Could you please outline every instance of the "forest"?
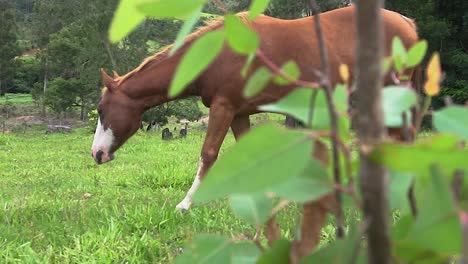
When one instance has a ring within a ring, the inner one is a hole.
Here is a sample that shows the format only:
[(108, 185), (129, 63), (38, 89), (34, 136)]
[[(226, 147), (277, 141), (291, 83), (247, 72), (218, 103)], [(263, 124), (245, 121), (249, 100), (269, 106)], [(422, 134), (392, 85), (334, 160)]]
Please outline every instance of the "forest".
[[(79, 109), (79, 116), (83, 121), (95, 107), (102, 87), (98, 69), (103, 68), (124, 74), (139, 65), (144, 58), (157, 52), (167, 45), (173, 42), (183, 21), (175, 19), (148, 19), (129, 35), (117, 44), (111, 44), (105, 36), (119, 0), (94, 1), (90, 0), (73, 1), (69, 0), (0, 0), (0, 51), (0, 94), (11, 93), (31, 93), (36, 103), (47, 107), (59, 114)], [(415, 19), (420, 37), (429, 41), (429, 54), (439, 50), (445, 76), (441, 93), (433, 101), (434, 110), (443, 105), (443, 97), (450, 96), (455, 103), (462, 104), (468, 100), (468, 2), (463, 0), (444, 1), (440, 0), (387, 0), (384, 5), (388, 9), (397, 11), (408, 17)], [(272, 0), (265, 12), (268, 16), (291, 19), (311, 15), (305, 1)], [(175, 114), (182, 118), (195, 119), (201, 117), (193, 98), (172, 106), (163, 106), (153, 109), (146, 119), (151, 119), (157, 116), (163, 121), (165, 116)], [(227, 0), (223, 3), (230, 12), (238, 12), (247, 10), (250, 0), (233, 1)], [(318, 1), (323, 11), (346, 5), (351, 1), (337, 0)], [(211, 2), (205, 6), (203, 11), (214, 16), (222, 14), (217, 5)], [(197, 26), (201, 26), (210, 15), (198, 22)], [(192, 111), (177, 111), (181, 107)]]

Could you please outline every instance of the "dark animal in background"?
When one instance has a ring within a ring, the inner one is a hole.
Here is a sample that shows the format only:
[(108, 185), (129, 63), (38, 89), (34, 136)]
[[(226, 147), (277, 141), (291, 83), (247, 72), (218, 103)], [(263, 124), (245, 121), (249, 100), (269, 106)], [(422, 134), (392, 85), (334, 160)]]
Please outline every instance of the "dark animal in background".
[(169, 128), (164, 128), (162, 131), (162, 139), (165, 140), (169, 140), (173, 138), (173, 134), (170, 132)]
[(148, 132), (149, 132), (156, 129), (157, 130), (159, 131), (160, 125), (157, 121), (158, 120), (154, 120), (150, 122), (146, 130)]
[(188, 123), (185, 123), (185, 127), (180, 130), (179, 135), (181, 138), (185, 138), (187, 134)]
[(187, 132), (186, 128), (184, 128), (180, 130), (179, 134), (181, 138), (185, 138), (187, 134)]

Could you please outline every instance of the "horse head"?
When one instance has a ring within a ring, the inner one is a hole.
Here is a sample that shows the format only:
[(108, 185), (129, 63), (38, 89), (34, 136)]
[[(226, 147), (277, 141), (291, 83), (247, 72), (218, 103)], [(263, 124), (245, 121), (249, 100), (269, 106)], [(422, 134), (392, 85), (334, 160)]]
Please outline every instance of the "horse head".
[(91, 153), (97, 164), (101, 164), (110, 161), (114, 158), (114, 152), (129, 138), (137, 131), (141, 123), (141, 117), (144, 110), (140, 105), (134, 102), (135, 101), (121, 90), (119, 86), (119, 77), (115, 74), (114, 78), (110, 77), (105, 71), (101, 69), (101, 74), (105, 87), (102, 92), (101, 98), (97, 108), (99, 116), (98, 122), (94, 137)]

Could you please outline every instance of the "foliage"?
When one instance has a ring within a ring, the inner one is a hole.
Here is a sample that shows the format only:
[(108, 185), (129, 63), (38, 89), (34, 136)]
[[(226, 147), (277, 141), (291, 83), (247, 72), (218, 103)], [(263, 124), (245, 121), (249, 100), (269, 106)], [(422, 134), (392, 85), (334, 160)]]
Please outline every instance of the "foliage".
[(17, 65), (17, 62), (13, 59), (20, 54), (20, 49), (17, 40), (15, 15), (9, 0), (0, 0), (0, 50), (0, 95), (4, 96), (3, 95), (7, 92), (8, 88), (11, 84)]
[[(229, 197), (234, 213), (258, 229), (267, 219), (274, 219), (276, 213), (273, 209), (271, 197), (278, 197), (286, 201), (294, 201), (300, 204), (316, 200), (335, 189), (336, 183), (327, 176), (327, 171), (315, 157), (309, 157), (320, 138), (315, 132), (333, 131), (339, 139), (350, 137), (350, 119), (347, 109), (349, 84), (338, 85), (328, 98), (323, 90), (313, 91), (309, 83), (276, 103), (262, 107), (263, 110), (281, 112), (295, 117), (307, 124), (304, 131), (289, 130), (267, 125), (257, 127), (244, 137), (209, 170), (208, 175), (194, 196), (194, 202), (207, 202), (224, 197)], [(382, 164), (393, 172), (391, 195), (400, 195), (406, 193), (412, 180), (416, 183), (416, 200), (420, 215), (413, 215), (407, 211), (402, 211), (401, 219), (393, 228), (393, 257), (399, 261), (447, 261), (451, 256), (460, 254), (461, 245), (459, 212), (450, 193), (449, 175), (460, 169), (467, 169), (464, 160), (467, 155), (466, 150), (459, 148), (459, 142), (465, 138), (467, 133), (464, 119), (468, 114), (467, 107), (451, 107), (435, 113), (438, 131), (450, 132), (453, 136), (436, 135), (411, 144), (385, 142), (373, 147), (360, 145), (361, 150), (370, 153), (374, 162)], [(193, 45), (183, 58), (172, 83), (172, 95), (176, 95), (207, 67), (220, 51), (220, 43), (226, 42), (233, 50), (251, 57), (262, 54), (257, 45), (257, 37), (234, 17), (227, 15), (225, 19), (226, 26), (220, 30), (202, 35)], [(286, 259), (291, 249), (289, 242), (277, 242), (272, 249), (278, 248), (276, 253), (268, 250), (259, 254), (255, 249), (252, 241), (245, 241), (245, 250), (236, 251), (236, 246), (243, 242), (235, 243), (229, 238), (220, 236), (200, 236), (193, 241), (177, 259), (176, 263), (185, 263), (209, 261), (232, 263), (234, 257), (244, 259), (246, 263), (262, 262), (266, 259)], [(324, 263), (346, 263), (352, 259), (358, 263), (364, 263), (364, 256), (360, 253), (362, 229), (366, 228), (365, 221), (359, 228), (351, 227), (346, 240), (334, 242), (304, 258), (302, 263), (314, 263), (320, 260)], [(382, 96), (386, 126), (408, 129), (402, 115), (418, 104), (418, 96), (407, 87), (387, 87)], [(392, 48), (392, 54), (388, 61), (399, 78), (406, 80), (405, 70), (418, 66), (427, 50), (427, 42), (421, 41), (407, 51), (399, 38), (394, 38)], [(424, 105), (419, 109), (422, 116), (427, 111), (432, 97), (438, 94), (441, 73), (439, 57), (436, 53), (427, 68)], [(162, 1), (151, 6), (150, 2), (144, 4), (144, 14), (158, 17), (183, 16), (190, 12), (185, 8), (177, 10), (175, 1), (162, 7)], [(244, 93), (249, 96), (259, 93), (271, 79), (273, 69), (260, 68), (250, 77)], [(287, 64), (282, 71), (276, 71), (283, 79), (276, 78), (276, 83), (298, 85), (297, 79), (300, 75), (298, 69)], [(340, 126), (332, 128), (327, 105), (332, 102), (336, 105)], [(405, 204), (400, 197), (390, 197), (394, 210)], [(351, 185), (348, 192), (359, 205), (359, 198)], [(349, 77), (343, 66), (340, 74), (346, 83)], [(355, 177), (356, 170), (348, 167), (348, 177)], [(342, 142), (341, 151), (346, 152), (347, 144)], [(192, 11), (196, 12), (200, 6), (193, 4)], [(253, 242), (259, 244), (257, 231)], [(206, 54), (206, 46), (215, 46)], [(251, 8), (266, 3), (252, 3)], [(441, 238), (444, 244), (440, 244), (434, 237)], [(437, 213), (432, 212), (433, 205), (438, 208)], [(137, 10), (143, 7), (136, 3)], [(124, 35), (128, 28), (119, 33)], [(351, 163), (347, 155), (346, 162)]]
[(197, 99), (192, 97), (193, 98), (188, 98), (170, 102), (155, 107), (147, 111), (143, 115), (143, 121), (149, 123), (154, 121), (161, 125), (165, 125), (168, 121), (168, 117), (174, 116), (178, 119), (186, 119), (190, 121), (194, 121), (199, 119), (202, 115), (202, 113), (197, 102)]
[(18, 66), (15, 72), (14, 78), (12, 81), (11, 93), (30, 93), (32, 88), (35, 83), (39, 82), (40, 78), (40, 64), (39, 60), (35, 57), (31, 56), (21, 56), (23, 57), (17, 58)]
[(443, 96), (450, 95), (456, 104), (464, 104), (468, 99), (468, 52), (466, 48), (466, 43), (468, 43), (468, 34), (466, 10), (468, 10), (468, 2), (463, 0), (453, 0), (449, 2), (442, 0), (413, 0), (409, 1), (405, 0), (387, 0), (385, 3), (387, 8), (394, 10), (414, 19), (418, 27), (418, 32), (422, 38), (428, 41), (428, 55), (436, 51), (440, 52), (442, 67), (445, 73), (445, 77), (443, 81), (441, 93), (434, 99), (433, 104), (435, 108), (439, 108), (443, 106)]
[(73, 106), (77, 104), (77, 101), (79, 89), (78, 88), (84, 84), (79, 81), (81, 80), (74, 79), (70, 79), (66, 80), (60, 77), (55, 79), (50, 82), (48, 90), (46, 92), (45, 103), (53, 110), (58, 113), (62, 113), (67, 111)]

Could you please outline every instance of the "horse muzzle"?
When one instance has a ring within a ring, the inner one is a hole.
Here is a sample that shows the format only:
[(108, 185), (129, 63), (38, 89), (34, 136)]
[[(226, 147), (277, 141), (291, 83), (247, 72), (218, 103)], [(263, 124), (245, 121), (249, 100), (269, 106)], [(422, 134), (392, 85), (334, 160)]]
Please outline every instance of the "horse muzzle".
[(105, 163), (114, 159), (114, 154), (112, 153), (108, 153), (101, 150), (96, 150), (98, 151), (93, 150), (92, 152), (92, 156), (98, 165)]

